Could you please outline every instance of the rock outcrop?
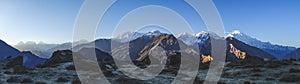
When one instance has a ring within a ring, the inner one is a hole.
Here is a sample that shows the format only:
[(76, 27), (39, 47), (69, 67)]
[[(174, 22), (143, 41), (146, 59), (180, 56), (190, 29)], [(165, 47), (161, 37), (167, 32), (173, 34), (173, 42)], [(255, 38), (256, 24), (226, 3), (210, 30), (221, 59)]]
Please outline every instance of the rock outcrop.
[(237, 57), (235, 58), (241, 59), (245, 59), (246, 57), (246, 52), (241, 52), (243, 51), (239, 50), (232, 45), (234, 44), (229, 44), (230, 48), (229, 52), (235, 55)]
[(209, 54), (208, 56), (202, 55), (201, 58), (202, 58), (202, 62), (203, 64), (213, 61), (213, 59)]
[(74, 53), (70, 50), (61, 50), (63, 51), (58, 50), (60, 51), (55, 51), (50, 59), (49, 59), (42, 65), (47, 66), (56, 66), (57, 64), (69, 62), (73, 62), (73, 57), (72, 53)]

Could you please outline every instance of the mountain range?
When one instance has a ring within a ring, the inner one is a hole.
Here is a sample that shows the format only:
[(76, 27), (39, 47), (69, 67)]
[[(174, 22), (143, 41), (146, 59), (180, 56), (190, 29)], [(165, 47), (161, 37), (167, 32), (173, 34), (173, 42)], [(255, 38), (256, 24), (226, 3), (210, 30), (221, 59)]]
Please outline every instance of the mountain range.
[[(95, 49), (98, 59), (100, 55), (101, 56), (112, 57), (117, 60), (125, 61), (142, 62), (147, 64), (151, 58), (157, 59), (157, 61), (162, 62), (163, 59), (167, 59), (166, 64), (174, 64), (174, 62), (180, 62), (180, 60), (191, 60), (195, 59), (194, 56), (199, 56), (203, 55), (207, 56), (211, 56), (211, 39), (218, 39), (222, 40), (222, 38), (215, 36), (215, 33), (211, 36), (211, 33), (206, 33), (202, 32), (202, 34), (198, 34), (196, 38), (195, 43), (191, 45), (186, 44), (183, 40), (178, 39), (174, 35), (165, 33), (155, 34), (145, 34), (139, 37), (128, 42), (123, 42), (117, 41), (110, 39), (100, 39), (90, 43), (76, 46), (74, 49), (78, 48), (79, 52), (85, 56), (90, 56), (88, 52), (93, 51), (91, 44), (95, 43)], [(223, 39), (227, 42), (227, 60), (232, 61), (242, 59), (246, 59), (250, 57), (256, 57), (260, 59), (275, 59), (276, 57), (256, 47), (247, 44), (232, 37), (227, 37)], [(181, 59), (182, 54), (188, 57), (182, 57), (186, 59)], [(233, 47), (236, 51), (228, 51), (233, 49)], [(244, 57), (241, 57), (243, 53), (244, 51)], [(104, 44), (106, 46), (100, 46)], [(106, 51), (108, 53), (102, 53)], [(212, 56), (213, 58), (218, 56)]]
[[(30, 41), (28, 42), (20, 42), (17, 44), (12, 46), (21, 51), (30, 51), (34, 54), (42, 58), (50, 58), (53, 52), (58, 50), (62, 50), (71, 49), (72, 47), (72, 42), (68, 42), (60, 44), (49, 44), (42, 42), (37, 43), (35, 42)], [(73, 45), (78, 45), (83, 44), (89, 42), (85, 40), (81, 40), (73, 43), (75, 44)]]
[[(279, 45), (270, 43), (271, 42), (264, 42), (250, 36), (241, 32), (238, 30), (234, 30), (234, 31), (227, 33), (227, 37), (233, 37), (238, 40), (246, 44), (260, 49), (270, 54), (278, 59), (288, 59), (291, 57), (286, 57), (286, 55), (293, 52), (297, 50), (297, 48), (296, 47), (288, 46)], [(187, 44), (192, 45), (195, 43), (198, 43), (199, 45), (204, 44), (202, 43), (206, 41), (204, 40), (208, 40), (209, 36), (210, 33), (202, 31), (203, 32), (201, 32), (197, 34), (189, 34), (187, 33), (179, 34), (177, 37), (182, 40)]]
[[(153, 56), (160, 61), (161, 59), (155, 55), (163, 55), (167, 56), (162, 58), (168, 59), (167, 63), (171, 63), (172, 60), (179, 60), (180, 54), (185, 54), (185, 56), (191, 56), (211, 55), (211, 40), (216, 39), (225, 40), (227, 43), (227, 60), (233, 60), (246, 59), (250, 56), (255, 57), (262, 59), (289, 59), (291, 58), (296, 59), (300, 59), (300, 50), (294, 47), (284, 46), (272, 44), (268, 42), (263, 42), (249, 36), (236, 30), (232, 32), (228, 33), (227, 37), (220, 37), (213, 33), (209, 32), (201, 32), (197, 34), (191, 34), (185, 33), (179, 34), (175, 36), (171, 34), (166, 33), (162, 33), (156, 30), (146, 33), (124, 33), (127, 35), (118, 35), (123, 37), (118, 37), (111, 39), (98, 39), (94, 41), (90, 42), (84, 41), (80, 41), (76, 42), (76, 46), (73, 48), (74, 52), (78, 52), (87, 57), (91, 56), (91, 51), (94, 50), (96, 51), (96, 56), (101, 60), (114, 58), (114, 59), (126, 61), (130, 60), (133, 61), (139, 61), (146, 62), (150, 60), (149, 56)], [(17, 49), (11, 46), (0, 40), (0, 61), (10, 56), (14, 57), (19, 56), (23, 56), (23, 62), (25, 66), (34, 66), (43, 63), (46, 59), (51, 57), (51, 55), (54, 51), (61, 50), (72, 49), (72, 43), (57, 44), (35, 43), (30, 42), (24, 43), (20, 43), (16, 45)], [(47, 55), (46, 57), (43, 55)], [(215, 56), (211, 56), (214, 58)]]

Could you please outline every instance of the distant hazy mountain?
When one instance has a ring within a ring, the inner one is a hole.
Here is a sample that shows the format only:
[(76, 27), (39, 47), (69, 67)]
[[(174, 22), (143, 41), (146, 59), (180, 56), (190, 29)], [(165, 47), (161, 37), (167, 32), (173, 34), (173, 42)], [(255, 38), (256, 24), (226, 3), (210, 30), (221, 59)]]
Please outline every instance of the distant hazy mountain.
[(82, 49), (85, 48), (94, 48), (94, 47), (102, 51), (107, 52), (111, 52), (111, 45), (117, 46), (121, 46), (122, 43), (127, 43), (131, 41), (135, 40), (139, 38), (145, 38), (143, 39), (153, 38), (155, 34), (156, 35), (161, 34), (163, 33), (157, 30), (154, 30), (146, 33), (142, 33), (136, 32), (137, 33), (132, 32), (128, 32), (123, 34), (121, 34), (114, 38), (110, 39), (98, 39), (92, 42), (87, 43), (75, 46), (73, 49), (76, 53), (77, 52)]
[(116, 41), (118, 41), (122, 43), (131, 41), (143, 36), (153, 37), (155, 35), (164, 33), (165, 32), (161, 32), (158, 30), (153, 30), (151, 31), (146, 33), (136, 32), (128, 32), (121, 34), (120, 34), (116, 37), (112, 38)]
[(36, 42), (31, 41), (25, 42), (25, 43), (21, 41), (22, 42), (17, 43), (19, 44), (14, 45), (14, 47), (22, 51), (35, 51), (33, 50), (45, 51), (51, 48), (55, 48), (53, 47), (58, 46), (58, 44), (47, 44), (43, 42), (36, 43)]
[(26, 66), (30, 67), (34, 66), (38, 64), (43, 64), (41, 63), (45, 62), (46, 59), (40, 58), (37, 56), (28, 51), (24, 52), (20, 52), (20, 51), (12, 47), (6, 43), (4, 41), (0, 40), (0, 60), (6, 59), (8, 56), (15, 57), (19, 56), (23, 56), (23, 65)]
[[(34, 54), (42, 58), (50, 58), (50, 57), (54, 51), (61, 50), (71, 49), (72, 45), (72, 43), (71, 42), (60, 44), (49, 44), (42, 42), (39, 43), (31, 42), (30, 41), (25, 43), (23, 42), (21, 42), (16, 45), (14, 45), (18, 50), (23, 51), (30, 51)], [(77, 45), (89, 42), (85, 40), (81, 40), (81, 41), (74, 42), (74, 45)]]
[(119, 43), (121, 42), (111, 39), (98, 39), (92, 42), (82, 44), (78, 45), (73, 48), (74, 51), (77, 52), (84, 48), (96, 48), (102, 51), (107, 52), (111, 52), (111, 46), (112, 44), (117, 45), (121, 44)]
[(54, 51), (61, 50), (65, 50), (73, 48), (72, 47), (72, 43), (74, 46), (84, 44), (89, 42), (85, 40), (79, 40), (81, 41), (77, 41), (73, 43), (72, 42), (68, 42), (66, 43), (60, 44), (57, 46), (53, 48), (47, 50), (48, 52), (52, 52), (53, 54)]
[(272, 55), (279, 59), (281, 59), (285, 58), (284, 56), (291, 52), (296, 50), (296, 48), (295, 47), (285, 46), (272, 44), (269, 42), (263, 42), (245, 34), (237, 30), (234, 31), (228, 34), (228, 36), (232, 36), (237, 39), (247, 44), (261, 49), (266, 52), (267, 52)]

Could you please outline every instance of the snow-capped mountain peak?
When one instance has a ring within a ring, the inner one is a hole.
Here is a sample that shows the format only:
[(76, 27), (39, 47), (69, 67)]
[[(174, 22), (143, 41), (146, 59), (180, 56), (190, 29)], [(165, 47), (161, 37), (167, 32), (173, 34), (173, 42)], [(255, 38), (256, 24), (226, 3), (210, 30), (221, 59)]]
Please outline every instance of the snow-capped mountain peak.
[(127, 42), (131, 41), (140, 37), (145, 37), (150, 38), (154, 36), (155, 35), (162, 34), (164, 33), (158, 30), (153, 30), (149, 32), (126, 32), (122, 34), (116, 35), (118, 36), (113, 38), (113, 39), (118, 41), (121, 42)]
[(208, 40), (210, 36), (209, 37), (210, 34), (208, 32), (202, 31), (196, 34), (182, 33), (178, 35), (177, 34), (177, 38), (181, 39), (182, 41), (188, 45), (192, 45), (196, 43), (201, 44), (202, 44), (207, 40)]
[(120, 34), (116, 37), (112, 38), (114, 39), (121, 42), (128, 42), (135, 39), (144, 35), (143, 33), (135, 32), (125, 32), (127, 33)]
[(235, 37), (231, 34), (228, 34), (227, 37)]
[(159, 34), (162, 33), (158, 30), (152, 30), (151, 33)]
[(208, 32), (202, 31), (196, 34), (193, 35), (197, 37), (202, 37), (208, 35)]
[(196, 38), (194, 34), (190, 34), (190, 33), (185, 32), (177, 35), (176, 34), (176, 38), (181, 39), (184, 43), (188, 45), (192, 45), (196, 42)]
[(243, 36), (243, 34), (244, 33), (240, 32), (240, 30), (234, 30), (231, 32), (227, 33), (227, 37), (232, 37), (239, 36)]
[(242, 35), (242, 33), (238, 30), (234, 30), (230, 33), (233, 34), (238, 34)]
[(162, 32), (158, 30), (153, 30), (149, 32), (144, 35), (151, 35), (149, 36), (154, 35), (162, 34)]
[[(262, 49), (262, 50), (271, 54), (277, 58), (283, 58), (286, 54), (295, 50), (297, 49), (294, 47), (284, 46), (273, 44), (272, 44), (269, 42), (264, 42), (250, 36), (238, 30), (233, 30), (232, 32), (228, 32), (227, 35), (227, 37), (233, 37), (251, 46), (253, 46)], [(202, 45), (209, 40), (210, 36), (211, 37), (215, 39), (219, 39), (219, 38), (223, 39), (225, 37), (221, 37), (216, 34), (212, 32), (201, 31), (201, 32), (195, 34), (185, 33), (177, 34), (176, 37), (181, 40), (186, 44), (189, 45), (193, 45), (197, 43), (198, 45)], [(139, 32), (133, 33), (129, 33), (126, 35), (120, 35), (124, 37), (124, 39), (117, 38), (120, 40), (124, 40), (120, 42), (128, 42), (140, 37), (149, 38), (153, 38), (155, 35), (162, 34), (162, 32), (158, 30), (152, 30), (152, 31), (144, 33), (137, 33)], [(125, 39), (126, 38), (128, 39)]]

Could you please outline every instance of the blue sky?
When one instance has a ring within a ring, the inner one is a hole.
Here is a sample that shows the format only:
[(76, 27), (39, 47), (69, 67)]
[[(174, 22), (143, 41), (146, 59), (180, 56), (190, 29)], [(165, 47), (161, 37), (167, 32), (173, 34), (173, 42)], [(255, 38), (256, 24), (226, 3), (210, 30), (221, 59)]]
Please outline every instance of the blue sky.
[(0, 0), (0, 39), (1, 39), (10, 44), (15, 44), (21, 41), (38, 41), (36, 42), (42, 41), (48, 43), (60, 43), (68, 41), (71, 41), (72, 37), (72, 28), (78, 12), (83, 2), (82, 0)]
[[(48, 43), (60, 43), (70, 41), (72, 40), (72, 35), (74, 23), (78, 12), (84, 1), (82, 0), (0, 0), (0, 38), (10, 44), (15, 44), (21, 41), (35, 41), (37, 42), (42, 41)], [(270, 41), (271, 43), (294, 46), (300, 47), (300, 40), (298, 37), (298, 33), (300, 29), (300, 7), (300, 0), (213, 0), (223, 20), (227, 32), (229, 32), (236, 29), (263, 41)], [(191, 25), (195, 33), (206, 29), (201, 19), (192, 8), (181, 0), (144, 0), (146, 1), (138, 0), (121, 0), (113, 5), (107, 12), (104, 17), (102, 25), (103, 27), (98, 30), (97, 37), (110, 37), (112, 29), (118, 22), (120, 18), (128, 12), (138, 7), (145, 5), (161, 5), (169, 8), (177, 12), (185, 18)]]

